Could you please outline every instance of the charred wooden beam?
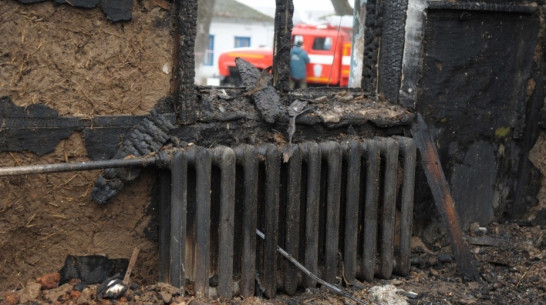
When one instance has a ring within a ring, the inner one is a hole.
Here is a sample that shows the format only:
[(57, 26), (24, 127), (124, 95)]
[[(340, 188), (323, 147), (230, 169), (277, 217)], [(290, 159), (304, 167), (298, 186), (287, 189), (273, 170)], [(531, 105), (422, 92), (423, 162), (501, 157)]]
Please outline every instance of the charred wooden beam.
[(241, 95), (251, 95), (258, 110), (264, 120), (268, 123), (275, 123), (280, 118), (285, 115), (285, 110), (279, 95), (276, 92), (275, 88), (269, 84), (270, 79), (270, 75), (267, 69), (260, 72), (255, 66), (241, 58), (236, 58), (236, 63), (243, 82), (243, 85), (247, 87), (247, 91)]
[(445, 177), (433, 139), (425, 122), (420, 114), (417, 115), (417, 120), (413, 125), (411, 131), (421, 155), (421, 160), (423, 168), (437, 208), (446, 227), (456, 262), (458, 270), (466, 279), (480, 282), (480, 276), (475, 266), (467, 245), (463, 239), (462, 230), (448, 183)]
[(273, 65), (274, 77), (273, 82), (274, 86), (282, 92), (287, 92), (289, 89), (290, 67), (290, 59), (291, 33), (293, 25), (292, 20), (294, 8), (293, 1), (291, 0), (276, 0), (275, 24), (274, 43), (274, 58)]
[(176, 12), (176, 30), (178, 34), (175, 43), (178, 47), (178, 61), (176, 66), (174, 66), (177, 76), (178, 82), (175, 106), (177, 117), (182, 124), (193, 124), (196, 120), (196, 104), (197, 96), (194, 84), (195, 70), (194, 52), (196, 35), (196, 28), (198, 9), (198, 0), (178, 0), (175, 2)]

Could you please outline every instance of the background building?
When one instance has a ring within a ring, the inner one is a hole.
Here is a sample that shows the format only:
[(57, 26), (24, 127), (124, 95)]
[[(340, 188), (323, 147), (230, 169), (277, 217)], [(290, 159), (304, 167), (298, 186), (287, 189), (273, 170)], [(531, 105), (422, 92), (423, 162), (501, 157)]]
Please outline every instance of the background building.
[(207, 49), (204, 63), (196, 72), (196, 84), (205, 84), (218, 85), (215, 81), (218, 75), (218, 58), (219, 54), (231, 49), (243, 47), (260, 47), (273, 48), (274, 18), (261, 13), (254, 9), (234, 0), (222, 0), (215, 3), (212, 21), (210, 27), (209, 45)]

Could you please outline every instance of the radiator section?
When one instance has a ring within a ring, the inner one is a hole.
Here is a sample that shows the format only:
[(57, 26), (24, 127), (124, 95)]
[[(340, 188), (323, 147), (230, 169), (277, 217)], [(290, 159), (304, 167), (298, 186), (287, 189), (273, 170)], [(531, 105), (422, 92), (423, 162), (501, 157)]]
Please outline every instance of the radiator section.
[[(251, 296), (259, 293), (272, 298), (280, 290), (292, 295), (302, 288), (316, 286), (316, 281), (306, 277), (296, 268), (276, 252), (279, 245), (312, 272), (327, 281), (335, 283), (342, 273), (347, 281), (372, 280), (376, 275), (387, 279), (395, 272), (402, 275), (408, 274), (409, 266), (416, 150), (412, 139), (399, 137), (354, 141), (313, 143), (307, 142), (293, 146), (290, 160), (284, 164), (281, 158), (285, 148), (270, 144), (260, 146), (242, 145), (232, 148), (222, 146), (214, 148), (193, 147), (177, 151), (172, 158), (170, 165), (170, 177), (162, 178), (160, 183), (170, 183), (170, 193), (162, 186), (160, 242), (160, 278), (169, 280), (174, 286), (181, 287), (191, 280), (197, 296), (216, 296), (227, 299), (234, 295)], [(256, 228), (265, 234), (265, 240), (256, 237)]]

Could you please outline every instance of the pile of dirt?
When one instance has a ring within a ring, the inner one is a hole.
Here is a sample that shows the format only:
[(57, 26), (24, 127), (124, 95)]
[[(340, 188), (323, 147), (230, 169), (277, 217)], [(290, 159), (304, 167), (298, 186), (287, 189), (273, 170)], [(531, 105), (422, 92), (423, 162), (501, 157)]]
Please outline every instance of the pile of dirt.
[[(408, 277), (395, 277), (389, 280), (377, 279), (369, 283), (358, 283), (346, 288), (354, 297), (370, 304), (546, 304), (546, 266), (543, 262), (546, 257), (546, 228), (539, 226), (523, 226), (513, 223), (495, 224), (483, 228), (474, 223), (468, 237), (481, 277), (481, 282), (464, 282), (457, 273), (455, 263), (445, 239), (438, 239), (434, 245), (428, 247), (416, 237), (412, 241), (412, 267)], [(192, 283), (188, 282), (185, 288), (185, 295), (181, 295), (180, 290), (165, 283), (140, 286), (134, 283), (123, 296), (113, 299), (97, 299), (98, 285), (83, 285), (77, 281), (57, 287), (51, 285), (51, 280), (54, 276), (49, 275), (29, 282), (20, 289), (0, 292), (0, 300), (8, 304), (31, 302), (54, 304), (180, 304), (350, 304), (355, 302), (322, 289), (315, 288), (302, 291), (292, 298), (282, 294), (273, 299), (235, 297), (230, 300), (221, 301), (213, 298), (203, 299), (196, 299), (193, 295)], [(137, 265), (142, 264), (143, 260), (139, 259)]]
[(56, 5), (51, 1), (29, 5), (25, 5), (13, 0), (0, 1), (0, 96), (9, 96), (20, 106), (42, 103), (58, 111), (60, 115), (87, 116), (101, 115), (142, 114), (148, 113), (158, 100), (169, 93), (173, 41), (171, 33), (172, 23), (168, 12), (148, 1), (136, 1), (133, 10), (133, 21), (112, 24), (98, 8), (90, 9), (73, 8), (69, 5)]

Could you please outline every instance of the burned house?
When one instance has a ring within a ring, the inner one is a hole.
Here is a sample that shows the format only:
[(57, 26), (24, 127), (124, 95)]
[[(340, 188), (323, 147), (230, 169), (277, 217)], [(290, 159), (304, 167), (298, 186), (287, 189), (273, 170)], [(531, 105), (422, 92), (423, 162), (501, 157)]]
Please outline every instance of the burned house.
[[(198, 1), (120, 1), (116, 6), (106, 0), (70, 2), (60, 6), (57, 0), (25, 5), (12, 1), (2, 2), (0, 55), (2, 124), (0, 130), (4, 198), (0, 207), (0, 244), (5, 270), (0, 277), (5, 289), (36, 276), (35, 270), (56, 271), (67, 255), (107, 254), (125, 258), (138, 246), (142, 260), (133, 273), (144, 282), (164, 281), (181, 288), (190, 279), (196, 296), (253, 296), (260, 288), (268, 298), (282, 291), (292, 295), (301, 287), (316, 287), (317, 281), (302, 274), (276, 251), (279, 247), (329, 283), (342, 274), (348, 283), (410, 273), (410, 236), (428, 234), (438, 226), (448, 234), (460, 274), (479, 280), (461, 232), (476, 222), (482, 225), (503, 219), (524, 219), (537, 202), (542, 175), (527, 157), (544, 126), (543, 39), (542, 1), (435, 1), (431, 0), (369, 1), (356, 12), (366, 13), (365, 24), (355, 23), (354, 58), (361, 59), (357, 88), (317, 88), (287, 91), (293, 1), (277, 1), (273, 74), (261, 72), (244, 61), (237, 62), (244, 87), (194, 86), (194, 50)], [(535, 211), (534, 223), (544, 222), (544, 211)], [(173, 68), (170, 75), (160, 69), (167, 63)], [(218, 276), (217, 287), (209, 287), (212, 276)], [(70, 7), (100, 7), (102, 11)]]

